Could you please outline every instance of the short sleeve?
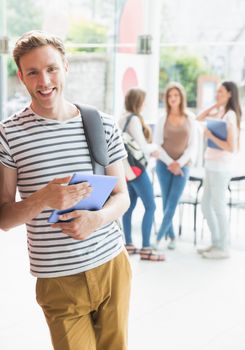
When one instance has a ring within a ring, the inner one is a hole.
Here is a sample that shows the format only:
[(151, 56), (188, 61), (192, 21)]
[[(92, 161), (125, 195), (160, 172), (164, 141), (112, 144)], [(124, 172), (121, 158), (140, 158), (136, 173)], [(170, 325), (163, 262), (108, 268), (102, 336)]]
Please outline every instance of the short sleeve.
[(233, 110), (229, 110), (225, 115), (225, 120), (229, 123), (234, 127), (236, 127), (237, 123), (236, 116), (235, 112)]
[(109, 161), (109, 165), (119, 160), (121, 160), (127, 158), (127, 153), (125, 149), (124, 144), (122, 140), (121, 133), (115, 121), (112, 117), (103, 115), (103, 122), (106, 134), (106, 138), (108, 149)]
[(235, 153), (238, 149), (238, 141), (239, 133), (237, 125), (237, 118), (235, 112), (233, 110), (229, 110), (225, 115), (224, 118), (228, 124), (231, 128), (233, 133), (233, 142)]
[(11, 154), (11, 150), (10, 150), (5, 132), (5, 129), (3, 124), (0, 124), (0, 163), (4, 165), (5, 166), (15, 169), (16, 169), (16, 165)]

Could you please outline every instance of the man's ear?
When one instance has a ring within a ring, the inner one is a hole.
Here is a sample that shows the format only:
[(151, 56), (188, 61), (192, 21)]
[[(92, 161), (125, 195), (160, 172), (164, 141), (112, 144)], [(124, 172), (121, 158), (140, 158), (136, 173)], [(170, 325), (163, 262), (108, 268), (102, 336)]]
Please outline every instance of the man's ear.
[(65, 57), (64, 59), (64, 66), (66, 73), (68, 72), (69, 64), (68, 65), (68, 61)]
[(17, 74), (20, 80), (23, 81), (23, 76), (21, 71), (19, 70), (18, 70)]

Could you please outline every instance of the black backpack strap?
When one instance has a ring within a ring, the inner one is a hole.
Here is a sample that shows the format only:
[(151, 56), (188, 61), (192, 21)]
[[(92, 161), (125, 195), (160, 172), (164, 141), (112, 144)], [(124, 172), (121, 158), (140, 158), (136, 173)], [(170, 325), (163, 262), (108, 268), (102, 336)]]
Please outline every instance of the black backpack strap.
[(123, 128), (123, 132), (125, 132), (131, 120), (134, 115), (135, 114), (132, 114), (128, 116), (126, 120), (126, 122)]
[(105, 167), (109, 164), (109, 160), (108, 149), (106, 141), (104, 127), (98, 110), (91, 106), (79, 105), (76, 104), (76, 107), (79, 109), (83, 123), (84, 128), (85, 136), (88, 146), (93, 168), (94, 173), (101, 175), (105, 174)]

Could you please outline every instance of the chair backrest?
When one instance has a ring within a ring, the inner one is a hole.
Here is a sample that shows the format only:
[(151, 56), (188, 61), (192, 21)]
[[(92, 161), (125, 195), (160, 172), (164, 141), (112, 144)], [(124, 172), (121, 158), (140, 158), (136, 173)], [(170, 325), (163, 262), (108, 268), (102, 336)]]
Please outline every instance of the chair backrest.
[(239, 175), (237, 176), (233, 176), (230, 181), (228, 187), (229, 194), (228, 203), (230, 207), (234, 207), (245, 208), (245, 175)]
[(190, 176), (187, 184), (183, 194), (181, 198), (180, 199), (180, 204), (191, 204), (196, 205), (200, 203), (200, 198), (199, 193), (203, 185), (203, 178), (192, 176)]

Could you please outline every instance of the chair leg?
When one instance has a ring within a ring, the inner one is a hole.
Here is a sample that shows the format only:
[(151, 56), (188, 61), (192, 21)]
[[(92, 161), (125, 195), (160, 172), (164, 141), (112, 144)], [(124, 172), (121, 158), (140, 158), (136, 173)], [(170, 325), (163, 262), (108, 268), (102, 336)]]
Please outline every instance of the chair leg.
[(197, 236), (196, 227), (197, 211), (197, 206), (198, 205), (194, 204), (194, 245), (198, 244), (197, 243)]
[(179, 204), (179, 238), (182, 234), (182, 227), (183, 211), (183, 205), (181, 204)]

